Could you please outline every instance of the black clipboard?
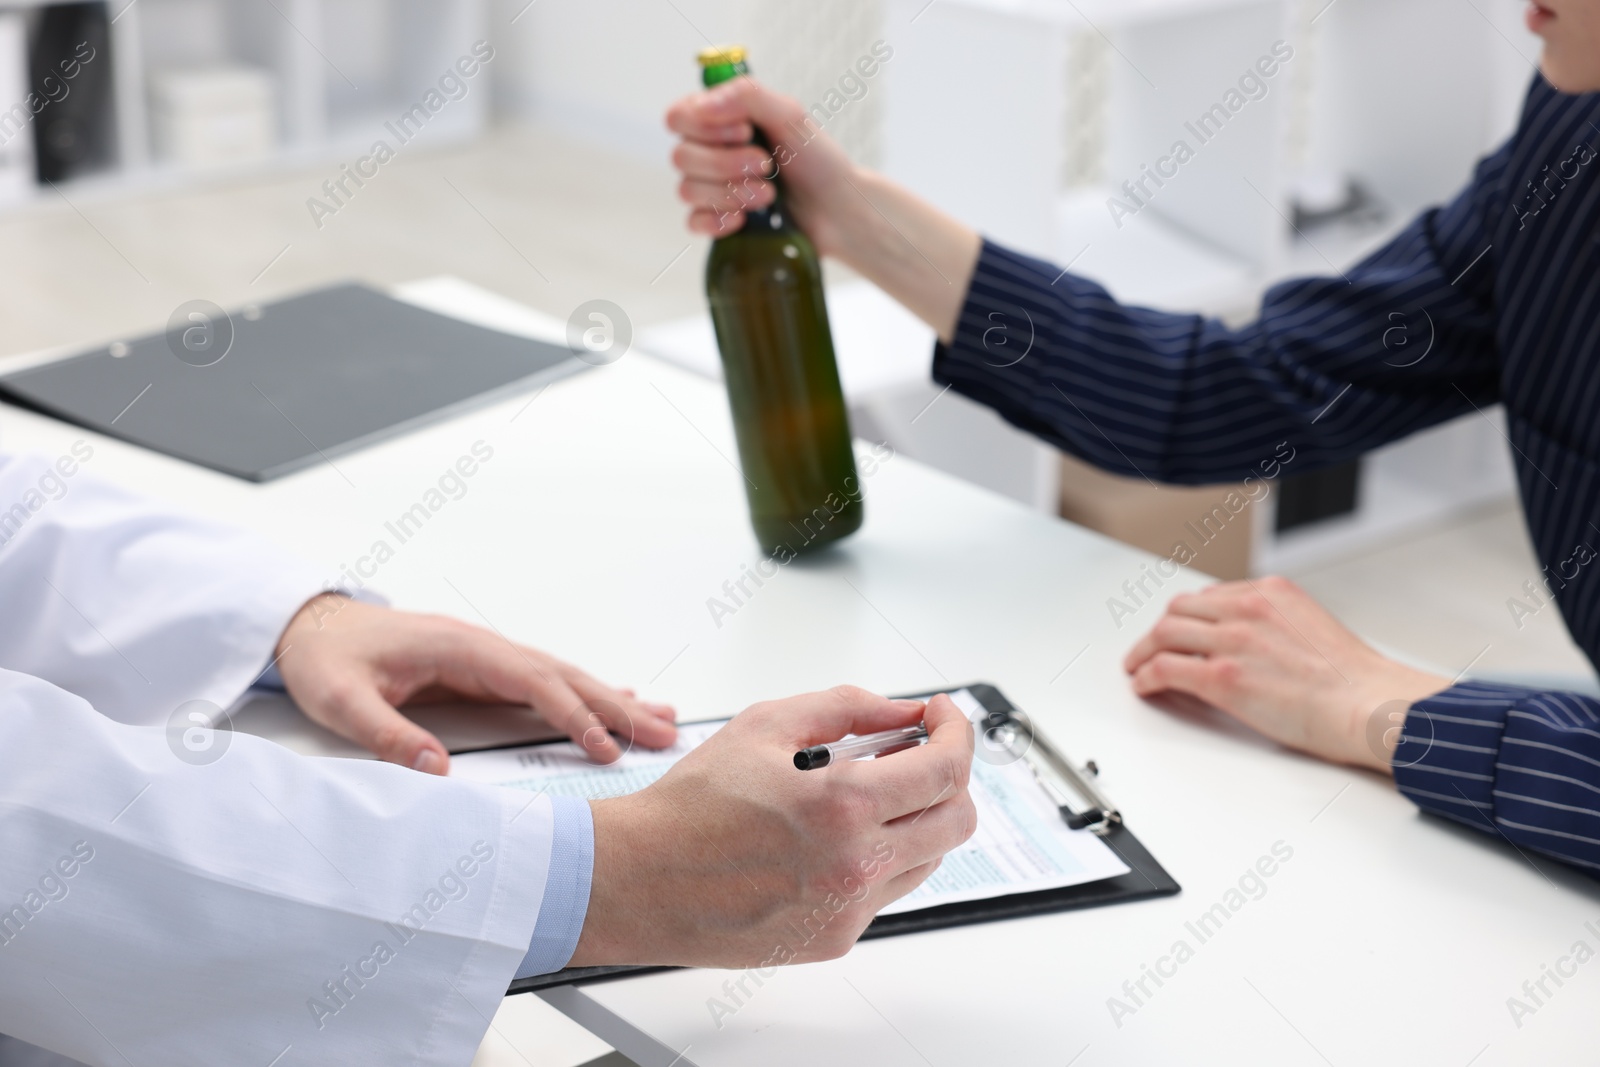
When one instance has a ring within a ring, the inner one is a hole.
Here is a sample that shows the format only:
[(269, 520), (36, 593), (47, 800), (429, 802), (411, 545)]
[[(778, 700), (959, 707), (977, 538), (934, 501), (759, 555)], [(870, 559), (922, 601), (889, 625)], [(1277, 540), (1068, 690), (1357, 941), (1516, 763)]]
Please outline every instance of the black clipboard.
[[(985, 710), (985, 739), (994, 751), (1009, 751), (1029, 760), (1045, 791), (1053, 797), (1069, 825), (1096, 833), (1131, 869), (1124, 875), (1074, 886), (937, 906), (875, 918), (860, 937), (864, 940), (1055, 912), (1136, 901), (1178, 894), (1182, 889), (1125, 824), (1120, 810), (1102, 794), (1094, 780), (1099, 771), (1092, 762), (1078, 767), (1065, 758), (999, 690), (989, 683), (974, 683), (910, 695), (919, 699), (966, 689)], [(549, 987), (580, 984), (675, 969), (662, 966), (611, 966), (574, 968), (512, 981), (507, 994), (531, 992)], [(561, 739), (538, 744), (560, 743)]]

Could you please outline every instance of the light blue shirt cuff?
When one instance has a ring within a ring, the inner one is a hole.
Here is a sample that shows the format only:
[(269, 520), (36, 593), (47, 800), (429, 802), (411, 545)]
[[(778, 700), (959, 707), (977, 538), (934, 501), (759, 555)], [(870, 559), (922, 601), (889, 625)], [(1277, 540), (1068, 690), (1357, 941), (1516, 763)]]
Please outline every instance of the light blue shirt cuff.
[(553, 832), (548, 875), (543, 898), (527, 954), (515, 974), (518, 979), (560, 970), (566, 965), (576, 948), (586, 916), (590, 896), (594, 859), (594, 834), (591, 808), (585, 799), (567, 796), (552, 796)]

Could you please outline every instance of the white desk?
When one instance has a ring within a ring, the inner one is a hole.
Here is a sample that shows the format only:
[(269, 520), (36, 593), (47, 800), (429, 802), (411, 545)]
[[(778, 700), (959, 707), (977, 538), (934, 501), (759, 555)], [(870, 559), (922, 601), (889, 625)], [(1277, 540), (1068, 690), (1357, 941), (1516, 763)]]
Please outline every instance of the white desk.
[[(1117, 661), (1157, 609), (1116, 631), (1103, 603), (1148, 557), (896, 457), (866, 481), (868, 523), (834, 554), (791, 564), (718, 628), (705, 603), (759, 555), (748, 527), (724, 396), (712, 383), (635, 353), (554, 385), (535, 400), (513, 399), (261, 487), (98, 438), (90, 472), (252, 527), (328, 565), (330, 575), (359, 554), (477, 439), (490, 443), (495, 457), (372, 581), (403, 607), (456, 614), (565, 655), (607, 679), (673, 701), (687, 718), (726, 715), (753, 701), (848, 681), (891, 693), (979, 679), (996, 682), (1073, 755), (1098, 759), (1105, 786), (1142, 840), (1185, 887), (1179, 897), (863, 944), (844, 960), (782, 971), (718, 1030), (706, 1005), (730, 975), (689, 970), (595, 985), (552, 999), (648, 1067), (810, 1065), (1395, 1064), (1489, 1065), (1592, 1060), (1600, 1033), (1600, 962), (1590, 962), (1516, 1028), (1505, 1002), (1578, 940), (1600, 949), (1600, 893), (1593, 882), (1540, 859), (1541, 871), (1490, 838), (1420, 817), (1385, 779), (1296, 758), (1226, 725), (1161, 712), (1131, 697)], [(1280, 840), (1294, 856), (1204, 945), (1187, 928)], [(1196, 950), (1136, 1013), (1114, 1024), (1106, 1003), (1181, 938)], [(448, 282), (412, 288), (413, 295), (537, 331), (556, 325)], [(84, 432), (6, 408), (3, 447), (59, 453)], [(268, 721), (263, 730), (314, 750), (315, 733)], [(641, 1033), (671, 1052), (652, 1061), (635, 1043)]]

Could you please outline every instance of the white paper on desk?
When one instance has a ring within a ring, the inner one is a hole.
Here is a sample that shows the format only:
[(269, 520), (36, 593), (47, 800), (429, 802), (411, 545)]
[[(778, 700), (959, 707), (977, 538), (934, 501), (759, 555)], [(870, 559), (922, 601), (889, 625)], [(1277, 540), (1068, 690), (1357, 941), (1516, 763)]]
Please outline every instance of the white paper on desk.
[(579, 746), (569, 741), (461, 754), (451, 757), (450, 776), (538, 793), (579, 797), (593, 800), (635, 793), (659, 779), (674, 763), (726, 724), (722, 721), (679, 724), (675, 745), (659, 750), (634, 747), (611, 765), (597, 765), (590, 760)]
[[(1037, 780), (1027, 759), (997, 765), (978, 757), (973, 763), (969, 789), (978, 814), (977, 830), (967, 842), (948, 853), (935, 873), (913, 892), (880, 910), (880, 914), (893, 914), (934, 906), (1083, 884), (1128, 873), (1129, 867), (1091, 830), (1069, 830), (1056, 806)], [(981, 717), (985, 711), (967, 689), (951, 693), (952, 700), (970, 717)]]
[[(972, 839), (951, 852), (931, 878), (911, 894), (882, 909), (881, 914), (900, 913), (933, 906), (1082, 884), (1127, 873), (1129, 869), (1092, 831), (1070, 831), (1025, 759), (999, 766), (979, 759), (974, 761), (970, 790), (978, 812), (978, 827)], [(665, 750), (633, 749), (612, 765), (593, 765), (575, 743), (558, 743), (462, 754), (452, 758), (451, 776), (535, 792), (598, 799), (640, 791), (662, 776), (676, 761), (721, 728), (722, 722), (680, 724), (677, 743)], [(951, 693), (952, 699), (971, 717), (984, 711), (967, 690)]]

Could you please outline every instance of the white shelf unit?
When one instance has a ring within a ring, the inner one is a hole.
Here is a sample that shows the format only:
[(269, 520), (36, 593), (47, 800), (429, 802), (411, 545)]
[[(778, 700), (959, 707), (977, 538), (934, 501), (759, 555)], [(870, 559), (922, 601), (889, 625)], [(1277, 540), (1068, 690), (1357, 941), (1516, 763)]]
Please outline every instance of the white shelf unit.
[[(1524, 28), (1517, 0), (1483, 0), (1466, 6), (1450, 0), (1341, 0), (1300, 34), (1310, 60), (1300, 152), (1305, 168), (1350, 172), (1388, 209), (1385, 218), (1370, 226), (1309, 231), (1305, 240), (1291, 234), (1286, 262), (1266, 283), (1291, 274), (1326, 273), (1329, 259), (1342, 269), (1356, 262), (1421, 211), (1450, 199), (1469, 181), (1476, 160), (1498, 147), (1513, 130), (1540, 53), (1540, 41)], [(1355, 514), (1273, 535), (1265, 509), (1258, 523), (1253, 565), (1260, 572), (1309, 566), (1407, 534), (1517, 492), (1502, 410), (1497, 409), (1471, 414), (1371, 453), (1365, 460)]]
[[(1067, 266), (1106, 285), (1121, 300), (1170, 308), (1243, 312), (1262, 277), (1279, 267), (1288, 246), (1281, 234), (1291, 63), (1269, 79), (1265, 96), (1248, 104), (1203, 146), (1185, 126), (1224, 94), (1275, 42), (1290, 38), (1289, 11), (1282, 0), (1082, 0), (1075, 4), (1026, 0), (888, 0), (884, 35), (897, 48), (894, 62), (885, 66), (881, 153), (885, 172), (1003, 244)], [(909, 454), (1054, 512), (1059, 502), (1059, 461), (1056, 452), (972, 405), (946, 398), (926, 409), (938, 391), (924, 380), (865, 404), (873, 426)], [(1148, 178), (1134, 214), (1114, 217), (1107, 205), (1123, 181), (1139, 181), (1182, 137), (1197, 151), (1158, 188)]]
[[(1344, 269), (1378, 246), (1420, 209), (1451, 197), (1469, 178), (1474, 161), (1509, 134), (1538, 53), (1538, 40), (1521, 28), (1516, 0), (1337, 0), (1001, 0), (888, 0), (885, 33), (898, 50), (886, 69), (882, 148), (887, 173), (1001, 242), (1091, 276), (1124, 302), (1243, 319), (1253, 314), (1266, 287), (1286, 277)], [(1507, 447), (1494, 423), (1475, 414), (1367, 456), (1355, 514), (1276, 535), (1270, 508), (1259, 509), (1253, 551), (1257, 570), (1315, 564), (1514, 492)], [(1297, 233), (1290, 223), (1290, 183), (1298, 173), (1330, 172), (1351, 176), (1387, 210), (1379, 219)], [(1295, 54), (1203, 144), (1194, 125), (1279, 40)], [(1107, 202), (1182, 139), (1195, 153), (1130, 216), (1112, 212)], [(1022, 435), (973, 418), (972, 432), (997, 459), (1015, 462)], [(1036, 445), (1029, 454), (1040, 487), (1054, 454)], [(1016, 476), (996, 471), (995, 486)]]
[[(115, 143), (109, 168), (74, 179), (68, 186), (95, 195), (318, 162), (365, 150), (380, 137), (395, 143), (383, 126), (420, 100), (458, 58), (488, 36), (488, 0), (109, 0)], [(202, 67), (220, 64), (244, 64), (269, 71), (276, 89), (277, 144), (269, 159), (202, 168), (180, 166), (157, 159), (151, 145), (150, 76), (166, 67)], [(420, 136), (433, 143), (469, 136), (483, 128), (488, 116), (489, 77), (482, 73), (469, 82), (466, 96), (451, 102), (429, 121)], [(0, 0), (0, 10), (49, 7), (47, 0)]]
[[(889, 0), (885, 33), (898, 46), (894, 63), (885, 65), (884, 170), (1008, 246), (1064, 262), (1090, 248), (1072, 268), (1107, 285), (1121, 299), (1225, 314), (1255, 304), (1263, 285), (1292, 273), (1324, 272), (1352, 261), (1412, 214), (1449, 196), (1467, 181), (1473, 162), (1510, 132), (1539, 51), (1536, 38), (1519, 27), (1517, 0), (1336, 0), (976, 0)], [(1330, 233), (1310, 247), (1289, 226), (1288, 182), (1302, 170), (1343, 172), (1357, 179), (1390, 210), (1385, 221), (1354, 232)], [(1279, 40), (1295, 50), (1266, 86), (1202, 146), (1194, 125)], [(1196, 155), (1119, 226), (1106, 202), (1182, 138)]]
[[(1019, 0), (945, 0), (923, 10), (918, 0), (892, 0), (888, 24), (905, 38), (885, 85), (884, 155), (887, 172), (1005, 244), (1065, 263), (1078, 257), (1073, 270), (1100, 280), (1122, 299), (1194, 306), (1189, 290), (1218, 290), (1223, 299), (1278, 265), (1283, 255), (1284, 165), (1292, 60), (1265, 81), (1267, 93), (1230, 117), (1220, 132), (1203, 144), (1190, 129), (1276, 41), (1291, 39), (1289, 12), (1284, 0), (1175, 0), (1067, 5)], [(1159, 187), (1144, 176), (1181, 138), (1195, 154)], [(1114, 218), (1107, 202), (1114, 196), (1137, 209)], [(1121, 183), (1142, 181), (1151, 195), (1127, 196)], [(1088, 126), (1104, 131), (1099, 139), (1073, 137), (1072, 129)], [(1079, 176), (1064, 189), (1063, 174)]]

